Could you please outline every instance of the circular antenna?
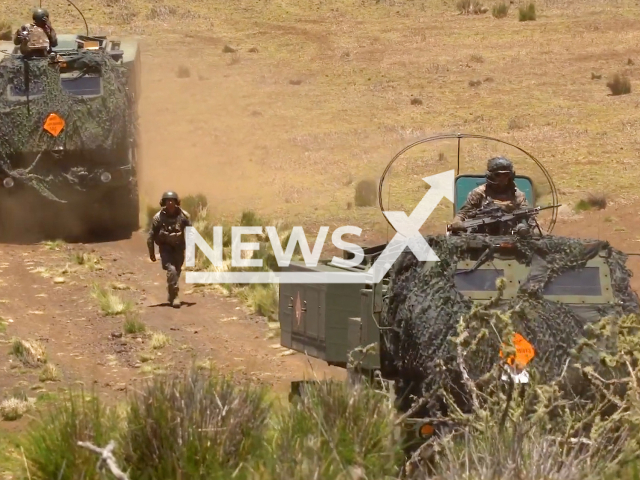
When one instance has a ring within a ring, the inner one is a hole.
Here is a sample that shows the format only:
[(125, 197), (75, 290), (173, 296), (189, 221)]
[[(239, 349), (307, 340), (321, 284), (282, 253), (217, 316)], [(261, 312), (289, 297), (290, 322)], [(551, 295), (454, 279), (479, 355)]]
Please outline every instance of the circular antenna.
[[(470, 190), (486, 182), (485, 173), (488, 159), (500, 156), (506, 157), (513, 162), (516, 175), (516, 184), (527, 196), (531, 206), (558, 205), (557, 189), (549, 173), (542, 163), (524, 149), (505, 141), (482, 135), (458, 133), (432, 135), (409, 145), (396, 154), (387, 165), (379, 181), (378, 192), (379, 207), (382, 213), (392, 210), (398, 210), (410, 213), (427, 192), (428, 186), (424, 178), (451, 170), (455, 170), (456, 182), (454, 190), (454, 201), (457, 208), (461, 206)], [(547, 234), (551, 233), (557, 220), (557, 207), (539, 213), (539, 222)], [(443, 220), (444, 213), (441, 206), (429, 219)], [(540, 219), (543, 215), (548, 218), (548, 222), (544, 227)], [(384, 206), (384, 190), (387, 186), (387, 200)], [(385, 215), (388, 225), (396, 231)], [(394, 194), (392, 208), (392, 189)], [(449, 220), (455, 212), (448, 216)]]

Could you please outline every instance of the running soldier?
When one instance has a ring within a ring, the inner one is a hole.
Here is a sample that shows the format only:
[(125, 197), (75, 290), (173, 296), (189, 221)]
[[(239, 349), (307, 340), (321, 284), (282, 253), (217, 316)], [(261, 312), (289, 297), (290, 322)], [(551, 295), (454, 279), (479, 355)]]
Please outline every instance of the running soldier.
[(186, 244), (185, 239), (185, 228), (192, 225), (189, 214), (180, 207), (180, 200), (177, 194), (172, 191), (164, 192), (160, 202), (161, 209), (153, 218), (147, 241), (150, 260), (156, 262), (154, 243), (158, 245), (163, 270), (167, 271), (167, 279), (168, 301), (175, 308), (180, 308), (180, 302), (178, 298), (179, 288), (179, 280), (185, 257)]

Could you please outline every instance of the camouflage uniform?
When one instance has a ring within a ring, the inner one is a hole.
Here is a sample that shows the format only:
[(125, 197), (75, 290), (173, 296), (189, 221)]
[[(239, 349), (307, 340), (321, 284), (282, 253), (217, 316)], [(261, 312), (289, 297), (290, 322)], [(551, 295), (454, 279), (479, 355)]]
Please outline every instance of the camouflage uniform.
[(19, 45), (21, 54), (27, 56), (46, 56), (50, 50), (51, 45), (47, 35), (43, 29), (31, 24), (25, 24), (16, 33), (14, 39), (14, 44)]
[(459, 221), (463, 221), (473, 217), (474, 212), (478, 210), (488, 203), (492, 203), (501, 207), (504, 211), (509, 212), (517, 209), (529, 207), (525, 194), (516, 187), (512, 190), (502, 193), (495, 192), (488, 188), (486, 183), (476, 188), (470, 192), (465, 203), (460, 209), (453, 222)]
[(179, 307), (178, 295), (179, 291), (179, 280), (185, 257), (186, 246), (184, 232), (187, 227), (192, 225), (189, 214), (178, 206), (175, 215), (169, 215), (164, 206), (165, 194), (161, 203), (164, 207), (154, 215), (148, 237), (147, 242), (150, 258), (155, 262), (154, 243), (158, 245), (163, 270), (167, 272), (168, 301), (174, 306)]
[[(524, 193), (517, 188), (513, 180), (515, 173), (512, 163), (504, 157), (497, 157), (489, 160), (487, 168), (487, 183), (479, 186), (470, 192), (465, 203), (460, 209), (452, 222), (452, 226), (454, 227), (461, 222), (475, 217), (476, 212), (488, 204), (498, 206), (504, 211), (508, 213), (518, 209), (530, 207)], [(495, 173), (507, 173), (511, 174), (511, 179), (504, 189), (499, 189), (492, 180)], [(532, 231), (536, 224), (533, 219), (521, 221), (517, 228), (523, 232)]]
[[(40, 49), (44, 42), (40, 40), (41, 33), (45, 34), (48, 41), (47, 48), (47, 53), (58, 45), (57, 39), (57, 35), (49, 20), (49, 15), (47, 9), (35, 9), (32, 16), (33, 20), (32, 24), (26, 24), (20, 27), (15, 33), (14, 40), (14, 45), (21, 45), (21, 51), (26, 48), (25, 42), (34, 42), (38, 45), (34, 49)], [(32, 38), (35, 34), (36, 38)], [(24, 54), (25, 52), (20, 52)]]

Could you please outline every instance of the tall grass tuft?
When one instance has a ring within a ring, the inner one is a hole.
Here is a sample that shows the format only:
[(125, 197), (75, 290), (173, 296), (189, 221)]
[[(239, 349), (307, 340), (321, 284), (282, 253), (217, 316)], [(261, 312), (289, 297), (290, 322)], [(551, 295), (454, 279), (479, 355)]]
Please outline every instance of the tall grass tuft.
[(402, 457), (401, 445), (394, 432), (395, 414), (392, 401), (385, 393), (378, 392), (364, 385), (351, 388), (345, 382), (326, 381), (306, 386), (303, 395), (286, 410), (275, 416), (273, 437), (268, 443), (269, 452), (257, 478), (279, 479), (334, 478), (398, 478)]
[(130, 400), (125, 437), (126, 464), (130, 469), (130, 477), (142, 480), (168, 478), (215, 479), (232, 478), (232, 474), (257, 458), (263, 447), (270, 407), (266, 399), (266, 390), (249, 384), (235, 384), (229, 377), (214, 375), (209, 372), (194, 368), (182, 376), (155, 377), (143, 390)]
[[(25, 435), (19, 442), (24, 451), (27, 472), (22, 472), (25, 476), (20, 478), (74, 480), (80, 478), (88, 480), (97, 480), (102, 478), (96, 469), (96, 454), (78, 446), (77, 441), (87, 441), (101, 447), (105, 446), (109, 441), (117, 439), (120, 426), (120, 418), (116, 410), (109, 409), (96, 397), (86, 398), (83, 394), (73, 393), (67, 396), (66, 401), (52, 404), (51, 409), (45, 411), (36, 422), (30, 425)], [(117, 450), (115, 456), (119, 457)]]

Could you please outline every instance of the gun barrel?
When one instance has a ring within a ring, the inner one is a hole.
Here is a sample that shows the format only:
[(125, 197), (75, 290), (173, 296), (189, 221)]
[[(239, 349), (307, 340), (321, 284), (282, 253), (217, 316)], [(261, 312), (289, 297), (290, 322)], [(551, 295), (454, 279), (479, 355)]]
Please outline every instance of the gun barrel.
[(544, 210), (552, 208), (556, 208), (562, 206), (562, 204), (557, 204), (559, 205), (550, 205), (543, 207), (536, 207), (540, 210)]

